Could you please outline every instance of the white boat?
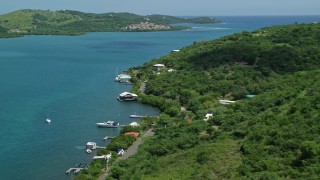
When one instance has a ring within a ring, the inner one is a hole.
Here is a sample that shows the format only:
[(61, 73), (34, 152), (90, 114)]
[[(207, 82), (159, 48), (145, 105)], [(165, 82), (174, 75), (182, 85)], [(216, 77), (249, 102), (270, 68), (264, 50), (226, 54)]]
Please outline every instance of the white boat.
[(46, 120), (47, 123), (51, 123), (51, 121), (48, 117)]
[(108, 122), (96, 123), (98, 127), (112, 128), (116, 128), (119, 127), (119, 123), (118, 123), (114, 121), (106, 121)]
[(120, 74), (116, 76), (115, 81), (118, 82), (129, 82), (131, 78), (131, 76), (127, 74)]
[(124, 92), (120, 94), (119, 95), (117, 98), (119, 101), (134, 101), (138, 99), (138, 95), (134, 94), (135, 93)]
[(88, 149), (86, 149), (86, 153), (91, 154), (92, 152), (92, 150)]
[(107, 136), (102, 139), (105, 141), (109, 139), (113, 139), (115, 137), (113, 136)]
[(138, 115), (134, 114), (129, 116), (131, 118), (142, 118), (147, 117), (149, 116)]

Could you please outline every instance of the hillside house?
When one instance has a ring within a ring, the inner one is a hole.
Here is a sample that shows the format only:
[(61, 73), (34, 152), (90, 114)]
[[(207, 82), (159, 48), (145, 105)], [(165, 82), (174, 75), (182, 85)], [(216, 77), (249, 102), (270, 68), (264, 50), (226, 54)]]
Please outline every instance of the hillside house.
[(153, 65), (153, 70), (155, 71), (159, 71), (165, 67), (165, 65), (163, 64), (157, 64)]

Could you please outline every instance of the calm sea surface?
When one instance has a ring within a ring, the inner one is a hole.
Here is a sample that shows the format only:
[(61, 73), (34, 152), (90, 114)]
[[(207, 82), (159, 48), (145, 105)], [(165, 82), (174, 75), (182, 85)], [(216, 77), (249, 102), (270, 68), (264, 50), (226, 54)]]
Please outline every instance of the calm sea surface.
[[(10, 179), (14, 180), (25, 179), (37, 180), (48, 179), (71, 179), (65, 172), (69, 167), (73, 167), (78, 163), (89, 163), (93, 155), (87, 155), (83, 149), (87, 141), (94, 141), (101, 146), (105, 146), (107, 142), (102, 141), (103, 136), (111, 135), (119, 134), (119, 129), (98, 129), (94, 123), (109, 120), (115, 120), (125, 125), (133, 121), (128, 116), (133, 113), (152, 115), (156, 115), (160, 112), (152, 107), (136, 103), (117, 102), (116, 98), (118, 94), (124, 91), (130, 91), (131, 86), (113, 82), (115, 75), (133, 66), (138, 66), (149, 60), (168, 54), (172, 49), (178, 49), (191, 44), (196, 41), (209, 40), (237, 32), (248, 31), (272, 25), (320, 21), (320, 16), (261, 16), (259, 17), (219, 17), (225, 23), (212, 25), (192, 25), (193, 29), (182, 31), (167, 32), (115, 33), (91, 33), (81, 36), (27, 36), (22, 38), (6, 39), (0, 39), (0, 140), (1, 144), (0, 153), (0, 179)], [(46, 118), (53, 119), (51, 124), (44, 123)]]

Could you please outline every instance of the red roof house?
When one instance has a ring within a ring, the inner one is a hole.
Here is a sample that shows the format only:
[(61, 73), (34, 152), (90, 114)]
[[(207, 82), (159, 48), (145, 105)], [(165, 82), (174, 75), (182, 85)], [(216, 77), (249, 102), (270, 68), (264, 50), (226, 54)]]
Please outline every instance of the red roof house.
[(127, 135), (131, 135), (135, 137), (136, 138), (141, 134), (137, 132), (128, 132), (124, 134)]

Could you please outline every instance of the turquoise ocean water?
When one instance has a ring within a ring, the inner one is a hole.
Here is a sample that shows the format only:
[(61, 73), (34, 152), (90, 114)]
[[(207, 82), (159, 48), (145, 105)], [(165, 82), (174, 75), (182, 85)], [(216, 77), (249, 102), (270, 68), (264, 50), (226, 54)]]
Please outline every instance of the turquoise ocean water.
[[(115, 120), (125, 125), (133, 121), (128, 116), (135, 113), (140, 114), (156, 115), (160, 112), (156, 109), (142, 104), (120, 102), (116, 100), (117, 95), (124, 91), (130, 91), (131, 86), (113, 82), (115, 75), (133, 66), (138, 66), (149, 60), (168, 54), (172, 49), (179, 49), (196, 41), (209, 40), (244, 30), (252, 30), (271, 25), (287, 24), (297, 22), (311, 22), (320, 21), (320, 16), (275, 16), (261, 17), (220, 17), (225, 23), (210, 25), (192, 25), (193, 29), (183, 31), (165, 32), (111, 33), (91, 33), (81, 36), (27, 36), (22, 38), (6, 39), (0, 39), (0, 141), (2, 145), (0, 149), (0, 179), (11, 179), (15, 180), (24, 179), (70, 179), (70, 177), (64, 174), (67, 169), (78, 163), (89, 163), (93, 155), (86, 155), (83, 149), (87, 141), (96, 141), (98, 145), (104, 146), (108, 143), (101, 140), (105, 136), (118, 134), (119, 129), (98, 129), (94, 123), (109, 120)], [(51, 124), (44, 123), (46, 118), (53, 119)]]

